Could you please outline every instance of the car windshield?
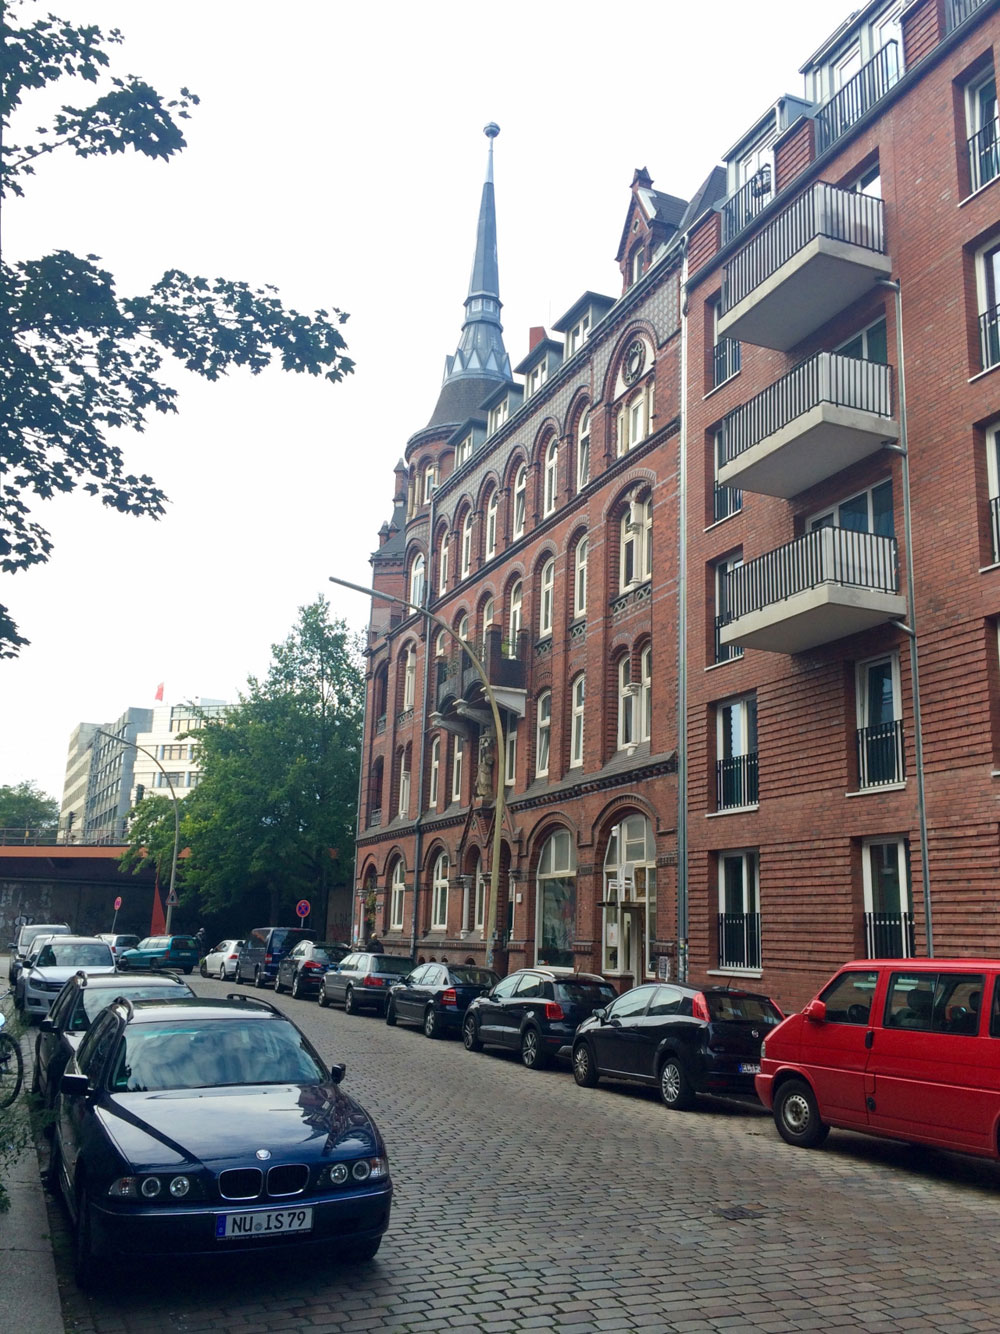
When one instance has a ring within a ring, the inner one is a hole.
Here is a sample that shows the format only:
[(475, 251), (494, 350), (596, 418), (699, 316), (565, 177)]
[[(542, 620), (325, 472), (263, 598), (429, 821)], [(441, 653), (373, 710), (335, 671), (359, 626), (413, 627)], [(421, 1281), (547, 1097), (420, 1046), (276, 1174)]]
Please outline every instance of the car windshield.
[(194, 993), (184, 984), (147, 982), (139, 986), (123, 985), (119, 987), (90, 987), (84, 990), (82, 1004), (88, 1023), (92, 1023), (99, 1013), (120, 994), (126, 995), (130, 1001), (147, 1000), (168, 1001), (179, 998), (190, 998)]
[(618, 994), (610, 984), (585, 981), (569, 981), (556, 984), (556, 995), (559, 1001), (577, 1005), (585, 1005), (596, 1009), (613, 1001)]
[(488, 970), (467, 966), (458, 966), (450, 969), (451, 978), (456, 982), (491, 987), (496, 984), (497, 978), (495, 974)]
[(96, 967), (113, 966), (113, 959), (109, 946), (103, 943), (83, 944), (72, 944), (50, 943), (42, 947), (38, 960), (38, 967), (67, 966)]
[(770, 1000), (763, 996), (737, 993), (708, 993), (707, 998), (710, 1016), (713, 1021), (746, 1021), (771, 1025), (777, 1025), (783, 1017)]
[(328, 1077), (293, 1025), (284, 1021), (231, 1019), (225, 1018), (206, 1022), (144, 1023), (127, 1026), (110, 1083), (114, 1091), (153, 1091), (251, 1084), (318, 1084)]

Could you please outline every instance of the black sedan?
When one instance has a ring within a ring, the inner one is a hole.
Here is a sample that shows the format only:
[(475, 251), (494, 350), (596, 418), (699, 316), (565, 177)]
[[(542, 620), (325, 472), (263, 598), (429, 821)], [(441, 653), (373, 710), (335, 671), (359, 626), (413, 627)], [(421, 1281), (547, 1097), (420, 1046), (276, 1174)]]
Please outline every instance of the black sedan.
[(82, 970), (69, 979), (55, 1000), (48, 1014), (41, 1022), (36, 1042), (31, 1091), (41, 1097), (46, 1109), (54, 1107), (62, 1074), (84, 1036), (103, 1009), (117, 996), (126, 996), (133, 1002), (140, 1000), (158, 1000), (169, 1003), (176, 999), (194, 996), (192, 989), (174, 973), (148, 973), (141, 975), (86, 975)]
[(755, 1096), (754, 1077), (760, 1071), (761, 1040), (784, 1018), (778, 1007), (766, 996), (723, 987), (701, 989), (679, 984), (645, 984), (632, 989), (580, 1024), (575, 1037), (572, 1056), (574, 1075), (579, 1086), (593, 1087), (602, 1075), (659, 1087), (663, 1103), (678, 1111), (692, 1106), (697, 1093)]
[(384, 1141), (367, 1112), (340, 1089), (344, 1066), (326, 1067), (300, 1030), (270, 1003), (238, 993), (219, 1000), (194, 999), (173, 1004), (115, 1002), (98, 1017), (62, 1076), (51, 1175), (61, 1190), (73, 1222), (75, 1274), (86, 1287), (130, 1257), (212, 1256), (314, 1245), (326, 1259), (368, 1260), (376, 1254), (389, 1221), (392, 1190)]
[(282, 957), (278, 965), (275, 981), (275, 992), (279, 994), (288, 988), (294, 998), (315, 997), (321, 985), (324, 972), (328, 967), (344, 958), (350, 951), (348, 946), (335, 942), (318, 942), (303, 940), (291, 951)]
[(442, 963), (423, 964), (390, 989), (385, 1016), (387, 1024), (412, 1023), (420, 1025), (428, 1038), (438, 1038), (448, 1033), (459, 1034), (467, 1007), (472, 1000), (490, 990), (500, 979), (490, 970), (469, 965)]

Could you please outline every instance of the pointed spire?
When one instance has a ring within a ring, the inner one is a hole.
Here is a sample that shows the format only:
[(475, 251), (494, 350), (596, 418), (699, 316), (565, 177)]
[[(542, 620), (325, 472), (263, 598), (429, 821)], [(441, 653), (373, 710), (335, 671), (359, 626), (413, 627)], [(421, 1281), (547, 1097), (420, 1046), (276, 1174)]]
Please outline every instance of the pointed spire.
[(482, 191), (474, 258), (468, 294), (465, 303), (466, 315), (456, 353), (447, 359), (441, 392), (429, 425), (458, 424), (467, 418), (499, 383), (512, 380), (509, 358), (503, 343), (501, 324), (493, 170), (493, 141), (501, 130), (493, 121), (483, 128), (489, 142), (487, 169)]

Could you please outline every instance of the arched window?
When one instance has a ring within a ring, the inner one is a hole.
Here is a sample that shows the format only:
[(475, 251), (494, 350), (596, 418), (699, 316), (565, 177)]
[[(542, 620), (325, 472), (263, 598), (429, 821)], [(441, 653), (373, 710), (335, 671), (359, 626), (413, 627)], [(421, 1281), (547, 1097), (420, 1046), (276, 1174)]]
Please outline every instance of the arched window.
[(403, 861), (399, 858), (394, 865), (390, 882), (390, 929), (401, 930), (403, 926), (405, 883), (405, 869)]
[(572, 712), (570, 758), (570, 767), (577, 767), (583, 765), (584, 716), (585, 694), (585, 677), (583, 672), (574, 679), (571, 689)]
[(408, 745), (400, 751), (398, 816), (403, 819), (408, 816), (410, 799), (410, 746)]
[(428, 800), (428, 809), (436, 809), (438, 802), (441, 753), (441, 736), (435, 736), (431, 743)]
[(516, 472), (514, 487), (514, 498), (512, 534), (515, 539), (524, 535), (526, 520), (527, 478), (527, 466), (522, 464)]
[(450, 542), (450, 536), (446, 530), (442, 538), (440, 550), (439, 571), (439, 593), (443, 594), (447, 591), (448, 583), (449, 550)]
[(460, 577), (464, 578), (470, 575), (472, 559), (472, 540), (473, 514), (470, 509), (466, 514), (463, 521), (461, 540), (461, 560)]
[(435, 656), (441, 658), (447, 656), (448, 636), (446, 631), (443, 629), (438, 632), (435, 641)]
[(573, 611), (574, 619), (582, 617), (586, 614), (587, 596), (587, 573), (588, 539), (584, 536), (577, 544), (574, 557), (574, 578)]
[(422, 606), (424, 601), (425, 585), (425, 559), (422, 553), (418, 553), (411, 564), (409, 600), (412, 605)]
[(639, 735), (640, 740), (649, 740), (651, 732), (652, 696), (651, 676), (652, 666), (652, 650), (651, 645), (647, 645), (644, 649), (641, 656), (641, 683), (640, 704)]
[(517, 656), (517, 639), (522, 625), (522, 609), (523, 593), (521, 581), (517, 581), (511, 589), (508, 631), (508, 649), (507, 656), (513, 658)]
[(475, 873), (475, 896), (473, 929), (480, 931), (484, 930), (486, 899), (486, 878), (484, 874), (483, 859), (481, 853), (477, 859)]
[(438, 478), (437, 467), (435, 463), (429, 463), (424, 473), (423, 504), (427, 504), (431, 499), (437, 488), (437, 482)]
[(469, 642), (469, 619), (468, 614), (463, 614), (460, 618), (457, 627), (457, 632), (459, 639), (466, 643)]
[(404, 661), (403, 698), (402, 707), (404, 711), (413, 708), (415, 703), (416, 661), (416, 650), (412, 644), (406, 650)]
[(369, 799), (368, 822), (369, 826), (376, 826), (380, 824), (382, 819), (382, 802), (384, 761), (381, 756), (376, 758), (372, 766), (369, 779)]
[(481, 656), (485, 655), (487, 647), (487, 632), (494, 622), (495, 610), (495, 603), (493, 598), (489, 598), (483, 606), (481, 633)]
[(547, 776), (549, 768), (551, 731), (551, 691), (546, 691), (538, 696), (536, 708), (536, 759), (535, 768), (536, 776)]
[(548, 515), (554, 512), (557, 504), (558, 490), (558, 441), (554, 437), (547, 447), (544, 464), (543, 489), (543, 514)]
[(540, 579), (539, 621), (539, 637), (545, 637), (551, 635), (553, 627), (554, 575), (555, 563), (553, 559), (549, 558), (542, 568)]
[(432, 889), (432, 911), (431, 926), (432, 930), (445, 930), (447, 926), (449, 882), (449, 859), (447, 853), (440, 853), (434, 863)]
[(590, 480), (590, 410), (588, 409), (581, 415), (577, 429), (577, 490), (583, 490)]
[(454, 736), (453, 741), (451, 802), (461, 802), (462, 794), (464, 759), (464, 741), (462, 737)]
[(623, 592), (650, 579), (652, 570), (652, 498), (642, 500), (633, 495), (620, 521), (619, 591)]
[(618, 714), (617, 745), (620, 750), (635, 743), (635, 699), (636, 687), (631, 680), (631, 661), (627, 654), (622, 658), (618, 668)]
[(486, 520), (485, 555), (489, 560), (496, 554), (497, 542), (498, 500), (498, 491), (494, 490), (491, 494), (487, 505)]
[(568, 830), (558, 830), (547, 839), (541, 850), (536, 881), (536, 963), (540, 965), (573, 967), (573, 944), (576, 934), (576, 905), (575, 852)]
[(602, 971), (614, 974), (630, 974), (634, 982), (641, 982), (652, 969), (649, 957), (649, 942), (656, 937), (656, 862), (654, 837), (651, 824), (642, 814), (629, 815), (612, 829), (604, 861)]

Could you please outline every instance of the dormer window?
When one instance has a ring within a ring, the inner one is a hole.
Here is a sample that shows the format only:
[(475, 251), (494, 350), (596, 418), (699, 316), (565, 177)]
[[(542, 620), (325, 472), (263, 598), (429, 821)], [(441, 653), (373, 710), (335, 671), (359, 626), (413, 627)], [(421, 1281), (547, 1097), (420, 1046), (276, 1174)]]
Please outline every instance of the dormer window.
[(423, 504), (428, 504), (437, 489), (438, 481), (437, 465), (433, 463), (429, 463), (424, 471), (423, 486)]
[(526, 380), (526, 396), (530, 397), (537, 393), (547, 380), (548, 372), (548, 360), (545, 359), (529, 371)]
[(571, 356), (582, 347), (588, 336), (590, 329), (590, 316), (588, 312), (568, 333), (566, 341), (566, 356)]
[(509, 408), (509, 401), (506, 396), (496, 405), (490, 409), (488, 420), (488, 430), (491, 435), (501, 428), (508, 418)]
[(460, 467), (464, 464), (471, 458), (473, 450), (473, 437), (471, 433), (459, 443), (456, 452), (456, 468)]
[(632, 253), (629, 266), (630, 286), (638, 282), (645, 270), (645, 257), (644, 246), (640, 243)]

